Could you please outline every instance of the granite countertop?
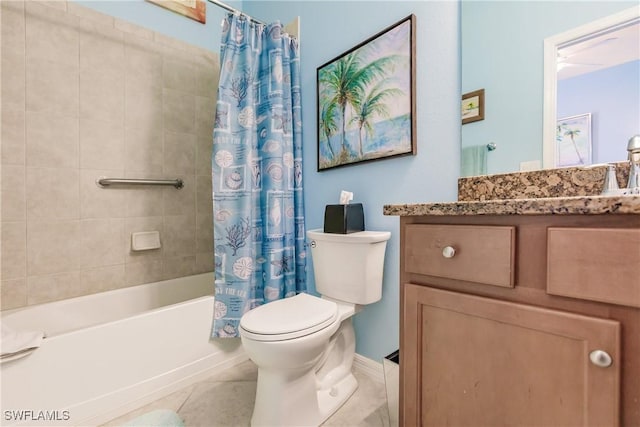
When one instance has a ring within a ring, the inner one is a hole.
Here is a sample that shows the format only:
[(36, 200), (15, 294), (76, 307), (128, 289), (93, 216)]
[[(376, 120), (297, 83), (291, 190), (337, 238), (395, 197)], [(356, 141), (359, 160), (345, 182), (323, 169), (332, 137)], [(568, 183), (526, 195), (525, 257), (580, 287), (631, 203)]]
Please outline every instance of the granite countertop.
[(580, 196), (576, 197), (529, 198), (517, 199), (501, 199), (478, 201), (463, 201), (440, 203), (425, 203), (394, 205), (385, 205), (383, 211), (384, 215), (410, 216), (427, 215), (441, 216), (460, 215), (544, 215), (548, 214), (565, 215), (586, 214), (590, 215), (611, 214), (640, 214), (640, 196)]

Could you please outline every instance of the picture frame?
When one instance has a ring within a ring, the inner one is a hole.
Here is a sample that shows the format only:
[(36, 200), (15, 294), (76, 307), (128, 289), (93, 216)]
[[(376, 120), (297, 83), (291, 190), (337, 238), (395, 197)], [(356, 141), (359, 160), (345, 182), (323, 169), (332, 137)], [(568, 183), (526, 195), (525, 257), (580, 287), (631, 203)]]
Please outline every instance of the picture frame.
[(155, 4), (201, 23), (206, 24), (206, 0), (146, 0), (147, 2)]
[(485, 103), (485, 89), (480, 89), (478, 90), (463, 94), (461, 98), (461, 117), (463, 125), (469, 123), (484, 120), (485, 112), (484, 113)]
[(318, 171), (394, 157), (416, 154), (415, 51), (415, 15), (412, 14), (386, 28), (359, 44), (317, 68), (317, 120), (318, 126), (317, 167)]
[(555, 167), (565, 167), (590, 165), (592, 162), (592, 126), (591, 113), (585, 113), (568, 117), (558, 119), (556, 126), (556, 139), (555, 162)]

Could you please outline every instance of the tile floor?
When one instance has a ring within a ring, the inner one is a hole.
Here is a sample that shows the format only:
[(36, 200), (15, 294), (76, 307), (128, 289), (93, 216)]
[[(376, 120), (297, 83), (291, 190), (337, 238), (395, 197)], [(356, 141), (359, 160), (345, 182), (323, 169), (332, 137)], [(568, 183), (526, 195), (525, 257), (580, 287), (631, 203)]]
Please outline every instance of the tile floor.
[[(249, 426), (254, 402), (257, 374), (257, 368), (251, 361), (247, 361), (178, 391), (168, 396), (104, 424), (104, 427), (115, 427), (148, 412), (158, 409), (169, 409), (177, 412), (184, 422), (185, 427), (196, 427)], [(359, 386), (353, 396), (331, 417), (322, 426), (347, 426), (351, 427), (378, 426), (388, 427), (389, 423), (384, 384), (376, 381), (367, 376), (355, 371)]]

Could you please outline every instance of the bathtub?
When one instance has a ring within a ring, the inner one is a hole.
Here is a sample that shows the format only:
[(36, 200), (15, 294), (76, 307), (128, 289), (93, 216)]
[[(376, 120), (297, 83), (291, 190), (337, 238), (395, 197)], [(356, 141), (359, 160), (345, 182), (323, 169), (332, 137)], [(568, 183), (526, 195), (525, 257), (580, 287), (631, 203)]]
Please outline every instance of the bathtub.
[(27, 357), (0, 364), (1, 396), (1, 425), (81, 426), (101, 424), (189, 385), (217, 371), (248, 360), (238, 339), (209, 340), (214, 301), (212, 273), (202, 274), (117, 290), (2, 312), (2, 322), (17, 331), (42, 330), (47, 336), (40, 347)]

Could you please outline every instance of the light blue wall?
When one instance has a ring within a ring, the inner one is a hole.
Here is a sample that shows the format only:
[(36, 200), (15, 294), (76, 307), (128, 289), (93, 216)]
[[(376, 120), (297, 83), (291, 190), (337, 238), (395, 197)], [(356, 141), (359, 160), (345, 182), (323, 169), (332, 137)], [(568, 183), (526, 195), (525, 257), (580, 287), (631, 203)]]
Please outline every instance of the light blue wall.
[(518, 171), (520, 161), (542, 160), (543, 70), (543, 42), (545, 38), (602, 17), (637, 5), (638, 1), (487, 1), (463, 0), (461, 7), (462, 94), (485, 87), (485, 120), (463, 125), (462, 130), (463, 146), (470, 146), (496, 141), (498, 149), (488, 154), (488, 174)]
[(592, 113), (592, 147), (593, 163), (601, 163), (621, 161), (627, 157), (626, 147), (628, 139), (632, 136), (640, 133), (640, 61), (632, 61), (627, 63), (590, 73), (559, 81), (557, 89), (557, 110), (559, 118), (567, 117), (587, 113)]
[[(378, 361), (398, 347), (399, 325), (399, 218), (383, 216), (383, 204), (456, 200), (459, 169), (460, 112), (459, 105), (459, 3), (455, 1), (379, 1), (375, 2), (353, 1), (244, 1), (242, 7), (245, 12), (263, 21), (289, 22), (299, 15), (301, 19), (301, 40), (303, 107), (304, 170), (307, 229), (322, 228), (325, 204), (337, 203), (340, 191), (344, 189), (355, 192), (355, 201), (364, 202), (367, 229), (392, 231), (392, 236), (387, 248), (382, 301), (365, 308), (355, 319), (358, 353)], [(417, 72), (417, 156), (390, 159), (317, 173), (316, 68), (411, 13), (416, 14)], [(139, 1), (85, 1), (81, 4), (185, 41), (217, 51), (220, 34), (219, 23), (225, 12), (208, 4), (206, 26), (140, 0)], [(310, 288), (315, 289), (311, 263), (308, 272)]]
[[(248, 1), (243, 2), (244, 11), (263, 21), (281, 20), (284, 24), (299, 16), (301, 20), (301, 68), (303, 96), (304, 177), (307, 229), (322, 228), (325, 204), (336, 204), (341, 190), (354, 191), (356, 201), (364, 203), (366, 229), (389, 230), (393, 234), (387, 248), (382, 301), (364, 308), (355, 318), (357, 353), (378, 361), (398, 347), (399, 319), (399, 218), (383, 216), (383, 204), (455, 200), (457, 193), (457, 178), (459, 174), (459, 134), (460, 130), (459, 85), (459, 3), (451, 1), (387, 2), (339, 1)], [(385, 28), (411, 14), (416, 14), (417, 70), (417, 135), (418, 155), (389, 159), (317, 172), (316, 71), (318, 67)], [(314, 287), (311, 263), (308, 272), (309, 284)]]

